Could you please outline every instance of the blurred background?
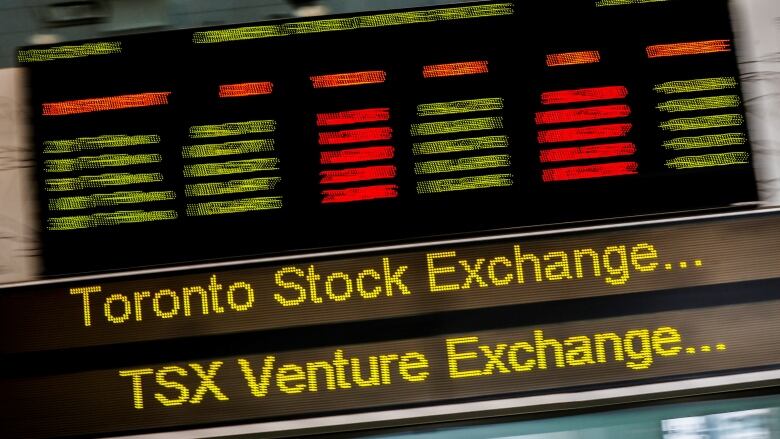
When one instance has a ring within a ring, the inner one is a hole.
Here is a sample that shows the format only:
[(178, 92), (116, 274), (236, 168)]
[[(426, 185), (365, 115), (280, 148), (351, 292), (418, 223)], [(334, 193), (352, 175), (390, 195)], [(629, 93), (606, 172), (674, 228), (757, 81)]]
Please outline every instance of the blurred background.
[(753, 398), (662, 405), (521, 422), (510, 422), (423, 430), (414, 432), (386, 433), (364, 436), (373, 439), (471, 439), (475, 438), (508, 439), (775, 439), (780, 438), (780, 398), (776, 396), (762, 396)]

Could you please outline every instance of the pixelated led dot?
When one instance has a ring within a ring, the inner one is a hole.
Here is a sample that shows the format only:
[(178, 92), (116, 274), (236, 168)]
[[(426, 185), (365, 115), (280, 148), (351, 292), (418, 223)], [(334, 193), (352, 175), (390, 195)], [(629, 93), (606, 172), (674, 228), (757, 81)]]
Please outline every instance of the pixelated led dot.
[(688, 267), (688, 263), (685, 261), (681, 261), (679, 264), (680, 268), (683, 269), (687, 269)]
[(673, 269), (673, 265), (671, 263), (667, 263), (666, 265), (665, 263), (665, 269), (667, 270), (671, 270)]
[(716, 349), (722, 351), (726, 350), (726, 346), (727, 345), (720, 343), (716, 345)]
[(707, 345), (703, 345), (705, 346), (701, 346), (700, 350), (703, 352), (711, 352), (711, 347)]
[(703, 266), (703, 262), (700, 260), (696, 260), (695, 262), (694, 260), (694, 265), (697, 267), (701, 267)]
[(686, 353), (689, 354), (694, 354), (696, 353), (696, 349), (693, 347), (688, 347), (690, 348), (686, 348)]

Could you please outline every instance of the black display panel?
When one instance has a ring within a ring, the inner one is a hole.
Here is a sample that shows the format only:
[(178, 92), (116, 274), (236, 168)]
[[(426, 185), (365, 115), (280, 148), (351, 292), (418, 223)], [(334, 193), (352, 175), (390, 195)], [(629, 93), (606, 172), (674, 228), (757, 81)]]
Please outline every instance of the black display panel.
[(562, 2), (488, 2), (386, 13), (148, 34), (18, 51), (19, 61), (28, 68), (37, 163), (45, 270), (49, 275), (412, 239), (563, 222), (722, 207), (757, 199), (726, 0), (639, 1), (569, 0)]

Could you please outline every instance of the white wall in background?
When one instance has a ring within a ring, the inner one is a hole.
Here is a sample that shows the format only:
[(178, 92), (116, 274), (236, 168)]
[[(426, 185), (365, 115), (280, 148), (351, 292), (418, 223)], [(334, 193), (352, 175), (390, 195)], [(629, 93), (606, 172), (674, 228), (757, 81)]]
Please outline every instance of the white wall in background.
[(34, 279), (38, 271), (39, 263), (36, 239), (37, 231), (37, 222), (34, 216), (33, 170), (29, 145), (26, 115), (24, 105), (22, 75), (21, 69), (0, 69), (0, 207), (0, 274), (0, 283), (16, 282)]
[(757, 177), (762, 200), (767, 204), (780, 205), (780, 0), (732, 0), (731, 4), (734, 21), (737, 49), (742, 75), (751, 139), (753, 143)]

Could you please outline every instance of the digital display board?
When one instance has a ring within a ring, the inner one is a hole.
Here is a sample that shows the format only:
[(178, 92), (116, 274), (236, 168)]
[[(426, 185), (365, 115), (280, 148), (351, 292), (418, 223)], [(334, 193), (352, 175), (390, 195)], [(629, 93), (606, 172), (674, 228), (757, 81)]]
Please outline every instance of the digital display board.
[(46, 274), (59, 274), (364, 244), (642, 214), (725, 207), (758, 199), (726, 0), (568, 0), (537, 2), (484, 2), (445, 7), (147, 34), (18, 50), (18, 60), (28, 71), (38, 175), (42, 237)]
[(306, 417), (427, 404), (556, 392), (777, 368), (780, 356), (774, 342), (780, 334), (776, 316), (780, 309), (780, 270), (775, 257), (780, 240), (780, 212), (730, 214), (707, 219), (662, 221), (652, 224), (617, 226), (586, 232), (578, 230), (457, 243), (421, 244), (415, 249), (368, 249), (349, 256), (302, 256), (237, 267), (209, 267), (42, 282), (0, 291), (0, 360), (5, 368), (0, 384), (14, 402), (0, 413), (3, 436), (43, 437), (108, 434)]
[[(86, 371), (67, 371), (67, 365), (44, 376), (0, 377), (4, 392), (14, 398), (0, 414), (6, 436), (34, 438), (80, 434), (92, 436), (111, 432), (178, 427), (253, 420), (310, 416), (438, 402), (609, 386), (628, 381), (634, 384), (677, 377), (776, 367), (780, 361), (776, 341), (780, 334), (780, 300), (762, 301), (680, 311), (646, 312), (658, 304), (653, 298), (630, 302), (632, 315), (562, 323), (518, 326), (486, 331), (450, 333), (415, 339), (353, 344), (349, 343), (301, 350), (257, 351), (216, 357), (206, 356), (204, 344), (187, 357), (154, 364), (143, 360), (123, 366), (95, 367)], [(732, 298), (750, 289), (736, 285), (729, 293)], [(515, 325), (530, 320), (516, 312)], [(258, 343), (234, 344), (239, 351)], [(697, 294), (707, 294), (707, 288), (699, 288)], [(580, 314), (586, 319), (591, 310)], [(776, 295), (777, 284), (770, 285)], [(52, 358), (36, 360), (54, 362)]]
[(0, 338), (0, 355), (125, 344), (137, 342), (244, 333), (428, 315), (447, 312), (631, 294), (668, 289), (744, 282), (762, 279), (780, 278), (780, 265), (773, 256), (780, 247), (780, 216), (751, 216), (744, 218), (540, 237), (508, 238), (493, 242), (440, 246), (423, 246), (416, 250), (372, 251), (351, 256), (296, 258), (238, 267), (215, 267), (112, 278), (95, 278), (0, 290), (0, 333), (19, 335)]

